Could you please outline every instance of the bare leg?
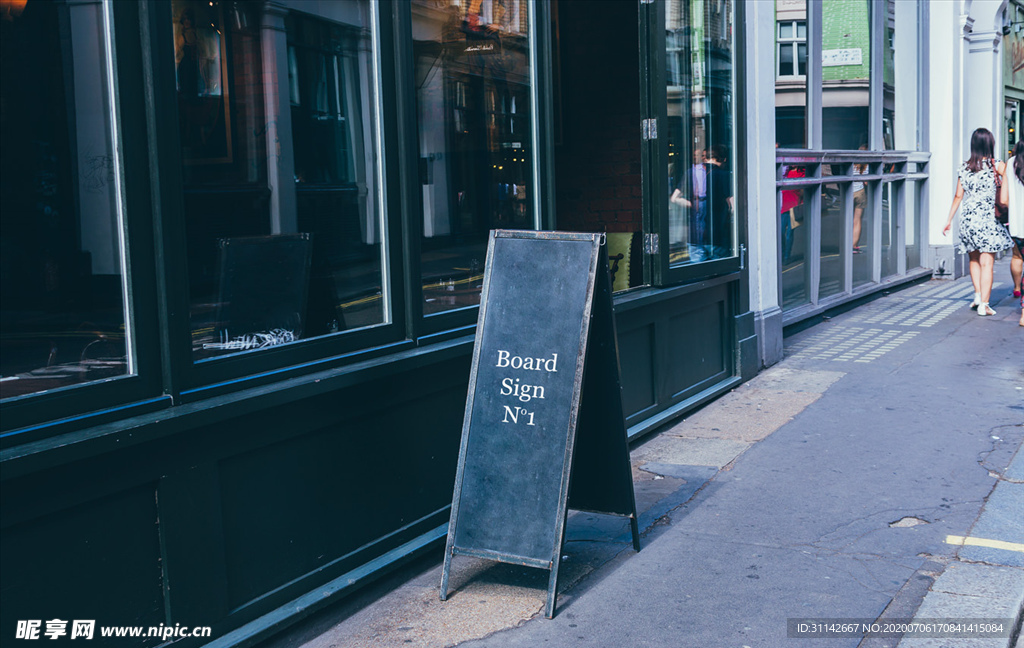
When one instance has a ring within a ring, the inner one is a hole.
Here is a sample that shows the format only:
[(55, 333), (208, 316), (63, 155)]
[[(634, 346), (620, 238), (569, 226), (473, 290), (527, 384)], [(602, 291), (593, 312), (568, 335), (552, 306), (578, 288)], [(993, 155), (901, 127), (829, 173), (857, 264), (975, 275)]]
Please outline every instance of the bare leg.
[(992, 290), (993, 282), (994, 253), (980, 253), (978, 265), (979, 265), (981, 302), (983, 304), (988, 304)]
[(1022, 259), (1021, 254), (1016, 245), (1012, 246), (1012, 256), (1010, 264), (1010, 269), (1014, 293), (1018, 294), (1021, 289), (1022, 274), (1022, 270), (1024, 270), (1024, 259)]
[(855, 249), (859, 247), (859, 242), (861, 234), (863, 208), (855, 208), (853, 216), (852, 237), (852, 245)]
[(980, 253), (977, 251), (969, 252), (969, 271), (974, 289), (974, 293), (980, 293), (980, 266), (979, 261)]

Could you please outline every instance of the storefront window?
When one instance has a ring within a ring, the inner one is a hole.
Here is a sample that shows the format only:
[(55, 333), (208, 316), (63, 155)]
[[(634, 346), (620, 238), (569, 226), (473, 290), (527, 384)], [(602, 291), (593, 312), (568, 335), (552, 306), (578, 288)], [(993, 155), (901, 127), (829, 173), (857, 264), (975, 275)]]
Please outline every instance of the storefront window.
[(1022, 101), (1008, 98), (1005, 102), (1004, 116), (1006, 149), (1003, 158), (1008, 159), (1012, 156), (1012, 152), (1020, 136), (1021, 109)]
[(807, 148), (807, 9), (806, 0), (776, 0), (776, 136), (777, 148)]
[(909, 181), (905, 184), (909, 194), (905, 203), (906, 207), (905, 222), (906, 269), (910, 270), (921, 266), (921, 229), (919, 221), (921, 193), (921, 187), (923, 183)]
[[(873, 259), (872, 247), (874, 224), (874, 193), (879, 183), (853, 182), (854, 198), (854, 208), (851, 239), (853, 243), (853, 271), (852, 284), (854, 288), (873, 282)], [(868, 164), (854, 165), (854, 174), (863, 174), (868, 172)]]
[[(780, 225), (782, 302), (785, 309), (810, 302), (810, 250), (811, 238), (808, 234), (810, 228), (809, 207), (812, 188), (788, 187), (780, 190)], [(806, 178), (808, 169), (802, 166), (792, 166), (784, 165), (779, 169), (782, 179)]]
[(871, 3), (867, 0), (822, 0), (822, 130), (823, 148), (849, 150), (869, 146), (871, 62)]
[(374, 24), (370, 0), (339, 0), (329, 3), (283, 2), (279, 5), (203, 0), (172, 0), (174, 48), (184, 179), (184, 194), (194, 359), (199, 360), (368, 327), (388, 321), (388, 307), (382, 268), (382, 225), (380, 199)]
[(885, 181), (882, 185), (882, 201), (881, 224), (882, 235), (881, 246), (881, 277), (884, 279), (897, 273), (897, 203), (898, 193), (895, 183)]
[[(886, 24), (883, 35), (885, 50), (883, 73), (882, 137), (884, 150), (893, 150), (896, 146), (896, 139), (895, 135), (897, 107), (895, 90), (896, 72), (896, 15), (895, 0), (886, 0)], [(901, 25), (901, 29), (906, 28), (914, 29), (909, 24), (905, 27)], [(914, 70), (908, 65), (908, 73)]]
[(424, 315), (430, 315), (479, 304), (489, 230), (535, 228), (532, 177), (533, 164), (529, 19), (527, 0), (413, 0), (412, 9), (423, 231), (420, 261)]
[(669, 254), (672, 265), (690, 264), (735, 256), (735, 223), (733, 127), (733, 38), (732, 21), (733, 3), (729, 1), (671, 0), (666, 11), (666, 34), (669, 60), (667, 65), (668, 135), (670, 140), (669, 185)]
[(115, 137), (117, 122), (112, 86), (109, 3), (14, 2), (7, 7), (0, 25), (0, 150), (3, 154), (0, 182), (0, 314), (2, 333), (0, 352), (0, 398), (9, 398), (133, 373), (131, 320), (127, 313), (120, 170)]
[(843, 193), (838, 183), (822, 185), (821, 210), (821, 236), (820, 279), (818, 297), (822, 299), (843, 292), (845, 288), (845, 257), (852, 252), (842, 249), (844, 222), (843, 213)]

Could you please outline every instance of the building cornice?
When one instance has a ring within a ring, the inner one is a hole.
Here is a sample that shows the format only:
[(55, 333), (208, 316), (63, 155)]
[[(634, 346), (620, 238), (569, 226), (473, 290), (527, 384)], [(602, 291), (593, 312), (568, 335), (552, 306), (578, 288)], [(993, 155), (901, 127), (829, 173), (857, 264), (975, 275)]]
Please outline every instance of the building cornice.
[(998, 52), (1002, 37), (1001, 32), (995, 31), (983, 31), (981, 32), (973, 32), (964, 36), (969, 45), (969, 52), (973, 53), (980, 52)]

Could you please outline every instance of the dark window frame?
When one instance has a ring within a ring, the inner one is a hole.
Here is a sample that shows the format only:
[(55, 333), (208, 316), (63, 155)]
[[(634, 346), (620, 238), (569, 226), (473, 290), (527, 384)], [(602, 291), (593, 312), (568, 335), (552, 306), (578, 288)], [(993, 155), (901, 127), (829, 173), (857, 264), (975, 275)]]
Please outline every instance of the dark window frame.
[(111, 14), (116, 107), (118, 114), (114, 144), (120, 151), (123, 200), (122, 231), (125, 241), (127, 267), (123, 268), (128, 284), (126, 314), (131, 325), (135, 373), (78, 385), (5, 399), (0, 406), (0, 447), (23, 443), (73, 427), (101, 422), (166, 406), (160, 387), (160, 363), (158, 307), (154, 286), (156, 282), (152, 260), (155, 255), (152, 221), (148, 216), (152, 185), (146, 138), (131, 135), (146, 132), (146, 119), (143, 95), (129, 89), (143, 87), (145, 74), (142, 59), (138, 54), (142, 48), (139, 30), (140, 9), (136, 3), (113, 3), (108, 7)]
[[(380, 208), (384, 223), (382, 274), (388, 282), (384, 292), (389, 300), (390, 321), (361, 329), (318, 336), (271, 348), (254, 350), (193, 362), (191, 354), (191, 333), (188, 312), (189, 297), (187, 287), (168, 287), (166, 298), (178, 315), (170, 317), (168, 360), (172, 375), (168, 391), (179, 401), (188, 402), (307, 374), (319, 370), (358, 361), (410, 346), (405, 331), (403, 264), (398, 213), (398, 156), (389, 154), (375, 171), (385, 188)], [(178, 242), (165, 256), (166, 276), (188, 276), (185, 258), (186, 238), (181, 200), (181, 153), (175, 128), (162, 149), (159, 165), (174, 175), (164, 196), (170, 218), (164, 220), (164, 240)], [(381, 148), (388, 152), (396, 151), (394, 119), (394, 61), (391, 44), (392, 17), (384, 3), (375, 14), (380, 67), (376, 81), (381, 96), (377, 102)], [(154, 43), (154, 84), (168, 96), (173, 96), (174, 76), (170, 23), (169, 7), (161, 7), (151, 27)], [(178, 123), (175, 103), (170, 101), (164, 115), (157, 117), (156, 122)]]
[[(729, 163), (732, 173), (734, 203), (732, 215), (736, 248), (734, 256), (694, 263), (672, 264), (669, 258), (669, 217), (668, 198), (672, 191), (667, 185), (669, 152), (667, 96), (658, 90), (667, 86), (669, 72), (665, 55), (669, 51), (665, 29), (666, 19), (664, 2), (641, 5), (641, 49), (650, 54), (640, 64), (645, 67), (642, 99), (646, 114), (656, 119), (660, 137), (643, 142), (645, 162), (654, 171), (645, 175), (645, 231), (658, 236), (658, 253), (650, 254), (652, 287), (661, 288), (695, 282), (739, 272), (743, 267), (743, 257), (745, 253), (744, 206), (739, 186), (738, 173), (740, 160), (738, 152), (734, 146)], [(737, 18), (738, 2), (733, 5), (732, 25), (737, 35), (733, 39), (732, 62), (732, 145), (739, 142), (736, 130), (740, 121), (737, 107), (743, 105), (743, 91), (739, 83), (740, 70), (738, 64), (742, 39), (742, 22)]]

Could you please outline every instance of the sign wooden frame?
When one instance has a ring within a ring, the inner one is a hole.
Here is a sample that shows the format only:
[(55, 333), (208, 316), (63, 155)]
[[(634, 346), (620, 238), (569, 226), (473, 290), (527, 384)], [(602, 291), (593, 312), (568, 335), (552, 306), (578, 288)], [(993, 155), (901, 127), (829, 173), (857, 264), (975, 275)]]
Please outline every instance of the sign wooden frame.
[(451, 563), (455, 554), (550, 570), (546, 614), (551, 619), (555, 611), (559, 567), (569, 508), (629, 517), (634, 550), (641, 549), (621, 393), (621, 383), (604, 234), (495, 230), (490, 236), (440, 592), (442, 601), (447, 598)]

